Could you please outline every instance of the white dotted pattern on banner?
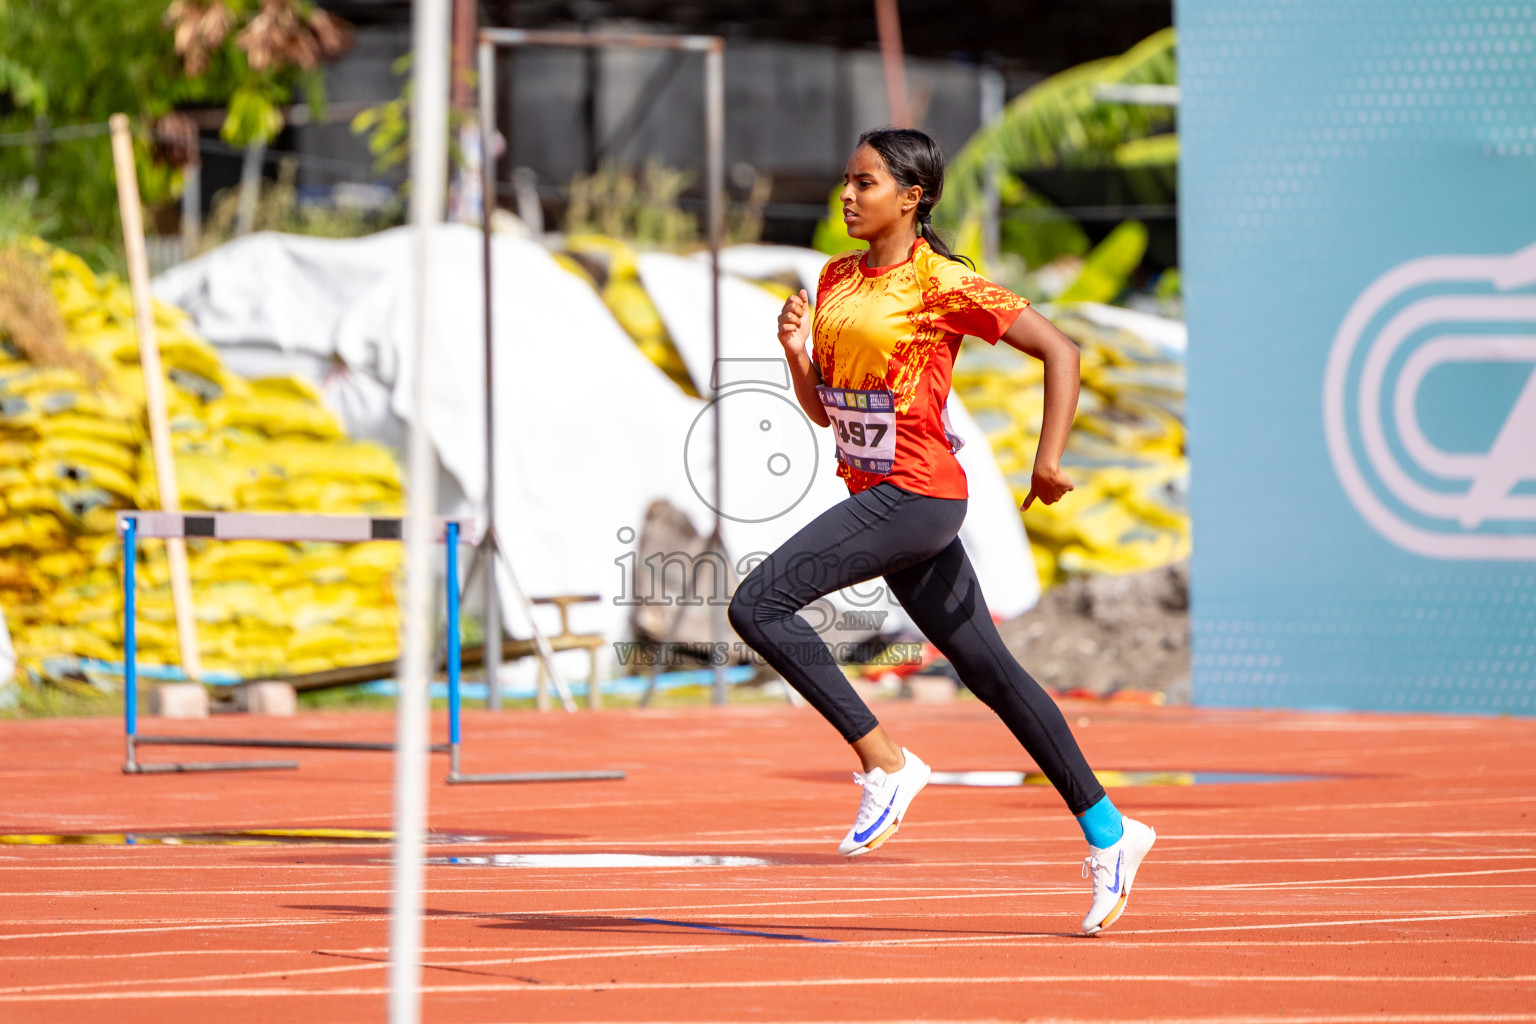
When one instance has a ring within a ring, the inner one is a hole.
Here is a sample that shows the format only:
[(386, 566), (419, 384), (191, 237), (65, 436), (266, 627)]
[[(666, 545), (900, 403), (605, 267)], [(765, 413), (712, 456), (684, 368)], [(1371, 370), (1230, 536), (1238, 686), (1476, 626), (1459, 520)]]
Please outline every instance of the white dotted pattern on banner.
[[(1190, 214), (1218, 245), (1261, 245), (1271, 230), (1327, 226), (1336, 214), (1330, 192), (1312, 187), (1327, 166), (1385, 152), (1408, 161), (1435, 145), (1470, 143), (1472, 152), (1489, 157), (1536, 157), (1536, 3), (1471, 4), (1450, 0), (1344, 0), (1326, 5), (1310, 0), (1269, 0), (1236, 8), (1203, 0), (1179, 0), (1180, 76), (1185, 98), (1180, 128), (1184, 146), (1195, 146), (1217, 134), (1252, 127), (1235, 123), (1263, 109), (1272, 122), (1264, 140), (1242, 148), (1240, 157), (1200, 184), (1208, 192)], [(1370, 38), (1366, 45), (1338, 45), (1334, 40)]]
[[(1536, 575), (1467, 573), (1405, 573), (1375, 587), (1325, 589), (1318, 594), (1314, 617), (1307, 621), (1263, 621), (1224, 618), (1220, 606), (1201, 609), (1192, 626), (1192, 667), (1201, 685), (1203, 702), (1222, 704), (1328, 705), (1331, 695), (1376, 693), (1379, 708), (1528, 712), (1536, 708), (1530, 685), (1536, 665)], [(1407, 653), (1419, 669), (1414, 675), (1385, 675), (1378, 666), (1388, 655), (1399, 661)], [(1293, 675), (1298, 663), (1307, 667)]]

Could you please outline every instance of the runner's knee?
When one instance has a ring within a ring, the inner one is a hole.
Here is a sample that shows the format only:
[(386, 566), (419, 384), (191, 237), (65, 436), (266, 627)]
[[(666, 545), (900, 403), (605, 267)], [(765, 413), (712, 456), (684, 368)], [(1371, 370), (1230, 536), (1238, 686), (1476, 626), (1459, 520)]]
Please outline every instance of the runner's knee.
[(744, 587), (738, 587), (727, 608), (727, 617), (731, 626), (742, 639), (755, 648), (762, 635), (754, 613), (755, 603), (746, 595)]

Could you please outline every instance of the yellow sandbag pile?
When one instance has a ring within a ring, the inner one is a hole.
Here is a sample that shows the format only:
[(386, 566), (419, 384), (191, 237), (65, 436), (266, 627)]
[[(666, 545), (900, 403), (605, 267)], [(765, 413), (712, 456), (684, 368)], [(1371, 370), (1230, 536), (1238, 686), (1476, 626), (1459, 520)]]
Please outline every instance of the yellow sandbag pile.
[[(64, 654), (121, 662), (121, 552), (113, 531), (115, 509), (159, 507), (153, 462), (145, 424), (143, 383), (129, 289), (116, 277), (97, 277), (78, 256), (31, 241), (24, 246), (43, 263), (63, 321), (70, 365), (42, 366), (24, 356), (24, 346), (0, 324), (0, 599), (22, 663)], [(184, 313), (157, 302), (155, 313), (182, 510), (218, 510), (401, 514), (400, 470), (388, 448), (350, 440), (310, 383), (295, 379), (246, 380), (225, 369), (214, 349), (193, 334)], [(246, 675), (304, 672), (394, 658), (397, 650), (394, 580), (401, 555), (399, 545), (191, 541), (188, 548), (204, 669)], [(142, 662), (179, 663), (163, 543), (142, 542), (138, 626)]]
[(636, 250), (626, 242), (606, 235), (581, 234), (569, 236), (565, 241), (565, 250), (554, 255), (556, 262), (589, 282), (599, 294), (622, 328), (629, 334), (643, 354), (668, 375), (686, 393), (698, 398), (699, 394), (658, 311), (639, 280)]
[[(1048, 586), (1070, 574), (1139, 572), (1185, 558), (1190, 551), (1184, 416), (1184, 364), (1167, 358), (1155, 346), (1128, 331), (1103, 328), (1066, 309), (1053, 314), (1053, 322), (1080, 345), (1083, 385), (1077, 414), (1063, 462), (1076, 488), (1053, 506), (1034, 503), (1023, 515), (1043, 584)], [(1006, 345), (988, 346), (973, 343), (963, 346), (954, 373), (954, 389), (989, 437), (997, 459), (1020, 504), (1027, 497), (1043, 411), (1043, 365)]]

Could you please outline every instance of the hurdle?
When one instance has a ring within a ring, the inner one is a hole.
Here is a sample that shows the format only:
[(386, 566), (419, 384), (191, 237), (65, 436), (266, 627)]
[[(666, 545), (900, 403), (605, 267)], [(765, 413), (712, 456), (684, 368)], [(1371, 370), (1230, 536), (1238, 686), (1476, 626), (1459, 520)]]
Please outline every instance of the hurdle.
[[(405, 521), (400, 517), (274, 513), (123, 511), (117, 515), (117, 531), (122, 547), (125, 722), (125, 774), (147, 774), (283, 769), (298, 769), (298, 762), (290, 760), (144, 763), (137, 758), (139, 746), (168, 746), (392, 752), (394, 742), (339, 741), (201, 736), (140, 735), (138, 731), (137, 610), (136, 577), (138, 542), (143, 539), (242, 540), (354, 543), (403, 540)], [(449, 739), (446, 744), (429, 744), (428, 752), (450, 755), (448, 782), (527, 782), (625, 778), (623, 771), (545, 772), (468, 776), (460, 772), (462, 640), (460, 626), (459, 545), (475, 541), (473, 520), (434, 516), (430, 533), (434, 542), (445, 544), (446, 578), (446, 671), (448, 687)]]

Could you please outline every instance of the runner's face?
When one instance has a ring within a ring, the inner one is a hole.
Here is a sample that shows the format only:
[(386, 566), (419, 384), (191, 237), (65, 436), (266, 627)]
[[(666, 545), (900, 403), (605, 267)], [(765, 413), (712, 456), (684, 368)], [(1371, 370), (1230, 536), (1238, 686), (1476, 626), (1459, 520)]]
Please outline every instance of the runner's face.
[[(840, 195), (846, 229), (851, 237), (864, 240), (876, 239), (911, 215), (922, 189), (916, 186), (906, 190), (900, 190), (878, 152), (866, 145), (860, 145), (853, 153), (846, 165), (843, 188)], [(903, 205), (909, 208), (904, 214)]]

